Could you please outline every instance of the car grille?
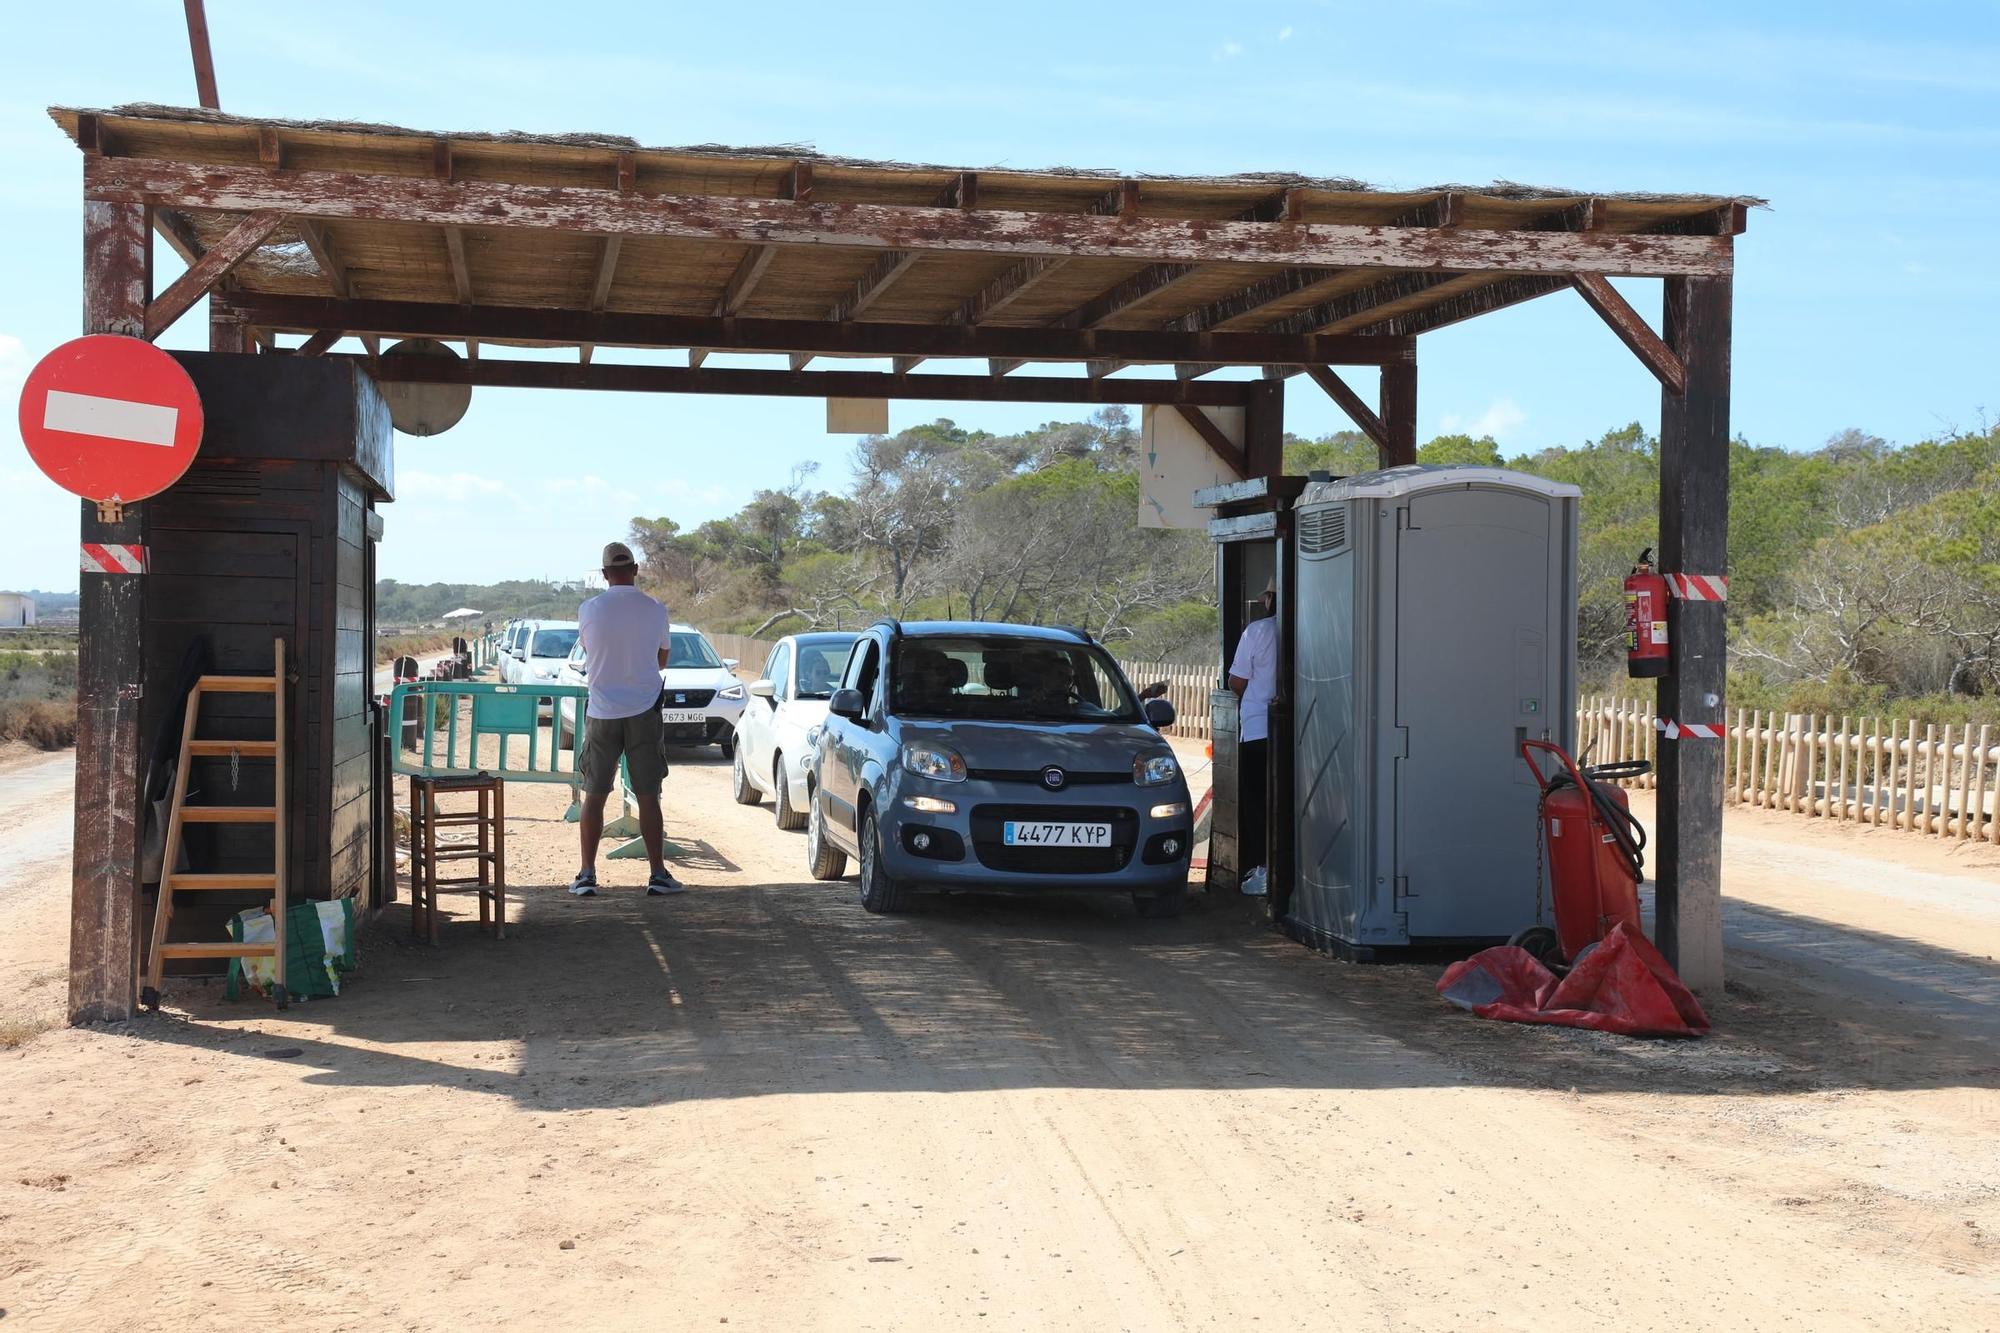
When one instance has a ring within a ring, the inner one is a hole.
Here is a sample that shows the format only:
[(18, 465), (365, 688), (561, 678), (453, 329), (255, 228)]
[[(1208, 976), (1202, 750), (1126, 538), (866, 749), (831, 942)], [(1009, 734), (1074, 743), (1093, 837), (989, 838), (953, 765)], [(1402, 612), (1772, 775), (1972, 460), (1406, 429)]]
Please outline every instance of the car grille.
[[(1043, 769), (1017, 770), (972, 768), (968, 770), (968, 778), (993, 782), (1015, 782), (1043, 787)], [(1102, 772), (1071, 771), (1064, 769), (1064, 788), (1075, 786), (1133, 784), (1133, 770)]]
[[(1004, 872), (1034, 874), (1095, 874), (1119, 871), (1131, 861), (1139, 824), (1137, 810), (1121, 807), (986, 804), (971, 809), (971, 826), (975, 856), (984, 867)], [(1033, 820), (1111, 824), (1112, 846), (1105, 848), (1053, 848), (1009, 846), (1002, 841), (1004, 821)]]
[(668, 709), (699, 708), (708, 706), (716, 692), (712, 689), (690, 689), (680, 690), (668, 688), (663, 692), (662, 705)]

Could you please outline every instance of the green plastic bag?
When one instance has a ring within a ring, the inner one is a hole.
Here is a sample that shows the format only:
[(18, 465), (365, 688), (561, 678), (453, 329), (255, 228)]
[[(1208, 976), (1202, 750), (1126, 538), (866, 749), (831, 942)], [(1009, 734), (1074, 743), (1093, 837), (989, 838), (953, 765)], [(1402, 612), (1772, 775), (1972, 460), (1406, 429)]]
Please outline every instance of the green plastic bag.
[[(354, 970), (358, 963), (353, 899), (343, 898), (327, 901), (311, 901), (292, 905), (287, 913), (286, 984), (289, 997), (324, 997), (338, 995), (340, 974)], [(277, 972), (270, 958), (240, 958), (231, 960), (225, 996), (235, 1000), (244, 984), (261, 993), (268, 992)], [(276, 935), (269, 911), (257, 909), (236, 914), (229, 922), (230, 937), (237, 942), (270, 941)]]

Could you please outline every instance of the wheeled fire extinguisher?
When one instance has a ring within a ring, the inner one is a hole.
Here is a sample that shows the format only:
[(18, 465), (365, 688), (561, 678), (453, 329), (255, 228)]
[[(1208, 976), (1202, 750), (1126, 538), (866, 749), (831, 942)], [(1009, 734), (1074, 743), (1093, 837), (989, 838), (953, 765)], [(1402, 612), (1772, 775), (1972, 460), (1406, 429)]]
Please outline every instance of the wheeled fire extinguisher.
[(1669, 652), (1667, 618), (1668, 585), (1665, 576), (1654, 571), (1651, 564), (1652, 547), (1641, 552), (1638, 563), (1624, 581), (1624, 593), (1627, 610), (1627, 635), (1628, 674), (1634, 678), (1653, 678), (1667, 675), (1669, 668)]

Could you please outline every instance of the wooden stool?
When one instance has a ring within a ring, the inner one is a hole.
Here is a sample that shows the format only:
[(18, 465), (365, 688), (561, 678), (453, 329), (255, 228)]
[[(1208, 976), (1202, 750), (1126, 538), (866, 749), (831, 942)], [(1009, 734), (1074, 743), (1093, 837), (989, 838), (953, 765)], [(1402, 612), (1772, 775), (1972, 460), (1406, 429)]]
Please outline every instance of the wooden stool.
[[(465, 777), (410, 777), (412, 932), (435, 946), (439, 941), (436, 893), (442, 887), (477, 886), (481, 929), (491, 926), (497, 938), (504, 938), (505, 922), (504, 781), (484, 773)], [(475, 826), (477, 844), (439, 846), (436, 836), (439, 828)], [(475, 793), (478, 798), (475, 810), (441, 812), (438, 807), (439, 794)], [(439, 862), (473, 861), (474, 874), (439, 877)]]

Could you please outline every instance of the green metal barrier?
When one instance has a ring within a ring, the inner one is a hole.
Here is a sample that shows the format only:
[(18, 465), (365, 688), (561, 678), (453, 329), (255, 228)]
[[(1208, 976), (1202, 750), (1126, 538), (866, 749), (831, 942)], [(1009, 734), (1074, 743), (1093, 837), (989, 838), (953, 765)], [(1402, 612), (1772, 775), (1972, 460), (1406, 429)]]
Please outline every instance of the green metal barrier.
[[(396, 684), (390, 696), (389, 718), (401, 720), (407, 700), (417, 701), (421, 744), (414, 750), (398, 746), (393, 770), (398, 774), (422, 777), (468, 776), (484, 773), (509, 781), (559, 783), (573, 786), (578, 782), (582, 746), (582, 727), (575, 727), (566, 746), (541, 736), (537, 718), (541, 708), (548, 705), (553, 719), (563, 699), (572, 699), (571, 718), (582, 716), (589, 692), (586, 686), (553, 684), (513, 685), (456, 681), (421, 681)], [(479, 763), (479, 741), (488, 735), (499, 738), (497, 764)], [(435, 700), (446, 700), (444, 726), (438, 727)], [(509, 741), (526, 750), (524, 758), (517, 749), (510, 764)], [(469, 711), (458, 706), (460, 698), (471, 699)]]

